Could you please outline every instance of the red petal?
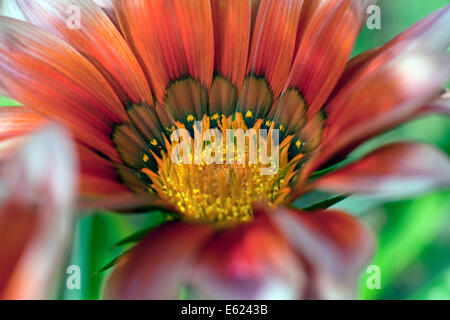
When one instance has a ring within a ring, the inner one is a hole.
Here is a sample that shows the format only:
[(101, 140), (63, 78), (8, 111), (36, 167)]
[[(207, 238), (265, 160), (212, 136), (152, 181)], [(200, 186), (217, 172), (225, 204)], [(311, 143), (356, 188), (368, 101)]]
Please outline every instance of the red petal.
[(46, 121), (43, 117), (29, 109), (22, 107), (0, 107), (0, 141), (17, 136), (24, 135), (33, 131), (46, 122)]
[[(410, 51), (419, 50), (422, 52), (445, 52), (450, 44), (450, 5), (449, 5), (434, 13), (429, 15), (399, 35), (382, 47), (373, 49), (362, 53), (354, 58), (349, 62), (345, 71), (334, 91), (337, 94), (350, 80), (355, 81), (359, 81), (365, 77), (377, 67), (382, 66), (390, 60), (398, 56), (406, 54)], [(392, 49), (398, 48), (397, 51)], [(375, 60), (379, 61), (374, 64)]]
[(226, 229), (215, 234), (204, 247), (196, 265), (192, 287), (194, 291), (200, 298), (219, 299), (298, 299), (303, 297), (307, 281), (303, 265), (284, 237), (272, 224), (265, 215), (258, 215), (253, 221)]
[(181, 286), (186, 279), (196, 253), (201, 249), (202, 245), (212, 231), (210, 227), (203, 225), (172, 223), (163, 226), (152, 232), (137, 245), (120, 263), (113, 272), (106, 285), (105, 292), (105, 298), (110, 299), (177, 299)]
[(410, 119), (417, 114), (421, 107), (438, 96), (441, 90), (441, 85), (450, 76), (450, 57), (446, 54), (438, 54), (430, 55), (416, 52), (398, 57), (386, 64), (382, 61), (375, 60), (372, 71), (359, 81), (351, 81), (329, 104), (326, 108), (328, 117), (325, 124), (326, 128), (323, 139), (321, 159), (317, 162), (309, 164), (316, 167), (340, 152), (346, 154), (363, 142), (372, 137), (396, 126)]
[(371, 234), (353, 217), (342, 212), (332, 211), (303, 212), (299, 210), (280, 208), (270, 216), (283, 232), (298, 252), (311, 266), (315, 292), (309, 293), (312, 297), (323, 299), (348, 299), (356, 297), (356, 291), (359, 274), (372, 255), (373, 249), (373, 242)]
[(231, 83), (237, 87), (241, 87), (246, 70), (249, 46), (251, 15), (251, 6), (250, 1), (234, 0), (225, 1), (217, 0), (211, 0), (211, 3), (214, 27), (215, 50), (214, 69), (216, 73), (230, 79)]
[(80, 185), (81, 193), (85, 196), (101, 196), (131, 192), (121, 181), (117, 173), (117, 164), (107, 159), (102, 157), (87, 147), (80, 145), (78, 147), (78, 153), (80, 160), (80, 172), (81, 170)]
[[(144, 74), (137, 60), (120, 33), (100, 8), (90, 1), (70, 0), (56, 0), (44, 3), (33, 0), (14, 0), (22, 10), (28, 21), (45, 29), (59, 36), (81, 53), (101, 71), (124, 103), (138, 103), (142, 101), (151, 104), (152, 98), (150, 90)], [(68, 9), (75, 6), (80, 10), (80, 18), (83, 26), (77, 30), (69, 29), (68, 24)]]
[(285, 89), (296, 88), (305, 98), (308, 108), (308, 118), (312, 118), (321, 108), (332, 91), (344, 69), (360, 30), (361, 23), (365, 16), (366, 4), (362, 5), (360, 1), (325, 0), (327, 1), (306, 1), (299, 32), (299, 47)]
[(128, 41), (138, 53), (142, 59), (151, 80), (153, 91), (158, 101), (162, 103), (166, 93), (166, 89), (172, 81), (189, 76), (198, 81), (206, 88), (210, 87), (212, 78), (214, 59), (214, 44), (213, 27), (210, 2), (206, 0), (191, 1), (169, 0), (157, 0), (153, 1), (141, 0), (120, 0), (115, 2), (116, 9), (122, 29)]
[(212, 0), (211, 5), (214, 27), (214, 49), (215, 53), (214, 66), (214, 72), (215, 76), (210, 91), (210, 103), (209, 110), (212, 115), (216, 112), (226, 114), (231, 114), (235, 109), (238, 96), (238, 92), (241, 88), (246, 70), (248, 57), (251, 25), (251, 4), (250, 0), (231, 0), (227, 1), (217, 0)]
[(442, 187), (450, 187), (450, 161), (446, 155), (431, 146), (413, 143), (395, 143), (380, 148), (358, 161), (334, 172), (318, 180), (314, 185), (318, 189), (341, 193), (367, 193), (381, 195), (395, 198), (430, 191), (435, 188)]
[(113, 124), (127, 119), (125, 109), (107, 82), (95, 67), (65, 43), (30, 24), (4, 17), (0, 17), (0, 73), (1, 77), (0, 90), (7, 95), (43, 114), (66, 124), (75, 134), (78, 139), (116, 160), (120, 159), (109, 138)]
[(294, 54), (295, 41), (303, 0), (284, 0), (276, 1), (262, 0), (260, 4), (258, 13), (253, 31), (248, 65), (247, 70), (248, 74), (265, 77), (268, 82), (275, 97), (279, 95), (289, 72)]

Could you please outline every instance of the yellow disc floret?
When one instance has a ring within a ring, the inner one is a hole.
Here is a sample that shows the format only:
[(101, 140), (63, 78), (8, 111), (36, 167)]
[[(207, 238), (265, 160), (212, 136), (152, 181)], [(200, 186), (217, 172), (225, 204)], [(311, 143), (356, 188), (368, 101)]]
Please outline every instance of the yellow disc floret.
[[(261, 120), (257, 120), (252, 128), (247, 128), (242, 114), (237, 113), (229, 117), (224, 116), (219, 120), (218, 114), (211, 117), (204, 116), (201, 122), (201, 133), (198, 127), (193, 126), (194, 137), (185, 138), (170, 142), (166, 140), (166, 146), (167, 152), (162, 152), (160, 157), (155, 156), (158, 164), (158, 172), (147, 169), (142, 170), (152, 181), (151, 187), (162, 198), (174, 205), (182, 216), (187, 219), (198, 219), (215, 222), (234, 221), (247, 221), (252, 219), (252, 207), (255, 203), (262, 202), (271, 207), (283, 202), (290, 190), (289, 185), (295, 174), (295, 166), (304, 155), (297, 155), (294, 159), (288, 160), (288, 150), (292, 137), (287, 137), (277, 144), (276, 152), (269, 147), (274, 145), (274, 123)], [(183, 150), (177, 160), (173, 155), (183, 142), (188, 144), (188, 149)], [(209, 141), (204, 137), (213, 129), (217, 132)], [(238, 141), (238, 133), (245, 132), (244, 141)], [(216, 120), (218, 125), (214, 128), (210, 128), (210, 120)], [(265, 127), (266, 134), (260, 134), (262, 124), (271, 127)], [(186, 129), (183, 124), (177, 123), (178, 129)], [(199, 144), (195, 137), (202, 139)], [(263, 150), (264, 146), (269, 146), (267, 150)], [(215, 148), (210, 147), (214, 144)]]

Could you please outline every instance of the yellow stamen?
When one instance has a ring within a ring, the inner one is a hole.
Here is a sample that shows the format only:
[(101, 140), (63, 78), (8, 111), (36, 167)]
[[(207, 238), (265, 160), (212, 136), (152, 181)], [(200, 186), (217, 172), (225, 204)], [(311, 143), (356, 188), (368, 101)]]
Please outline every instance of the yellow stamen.
[[(286, 178), (286, 173), (291, 173), (300, 159), (298, 156), (295, 162), (288, 160), (287, 153), (292, 136), (280, 142), (279, 169), (274, 175), (264, 175), (262, 169), (269, 168), (270, 164), (263, 164), (259, 155), (256, 164), (250, 164), (248, 141), (246, 137), (245, 159), (239, 158), (238, 153), (234, 150), (234, 161), (227, 163), (226, 154), (226, 144), (224, 142), (223, 163), (206, 164), (204, 160), (205, 149), (201, 152), (202, 158), (194, 164), (175, 164), (171, 158), (171, 152), (178, 143), (171, 144), (167, 142), (167, 152), (161, 152), (161, 158), (157, 158), (158, 170), (156, 174), (144, 168), (142, 172), (148, 175), (152, 182), (151, 186), (158, 194), (162, 198), (173, 204), (185, 219), (198, 219), (215, 222), (232, 221), (247, 221), (252, 219), (252, 206), (258, 202), (263, 202), (270, 206), (274, 206), (283, 202), (289, 191), (289, 184), (294, 174)], [(247, 130), (242, 114), (237, 112), (234, 117), (222, 117), (218, 124), (224, 140), (226, 139), (226, 129), (238, 129)], [(202, 123), (204, 134), (209, 128), (209, 119), (204, 117)], [(257, 133), (264, 120), (257, 120), (253, 128)], [(197, 159), (193, 149), (192, 159)], [(269, 131), (274, 130), (272, 125)], [(184, 125), (178, 124), (179, 128)]]

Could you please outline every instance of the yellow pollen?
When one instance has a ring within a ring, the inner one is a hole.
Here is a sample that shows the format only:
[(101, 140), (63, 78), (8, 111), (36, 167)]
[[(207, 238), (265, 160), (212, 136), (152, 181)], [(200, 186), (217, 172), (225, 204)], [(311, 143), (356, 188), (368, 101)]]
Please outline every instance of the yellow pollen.
[(193, 122), (195, 119), (193, 115), (188, 115), (186, 119), (187, 119), (188, 122)]
[(248, 110), (246, 113), (245, 117), (248, 118), (252, 118), (253, 116), (253, 114), (251, 110)]
[(144, 154), (143, 159), (144, 162), (146, 163), (149, 159), (148, 155), (146, 154)]
[[(155, 174), (146, 168), (141, 171), (148, 175), (152, 182), (151, 186), (161, 198), (165, 199), (176, 207), (183, 218), (188, 219), (195, 219), (213, 222), (238, 221), (247, 221), (253, 219), (252, 208), (255, 203), (262, 202), (269, 206), (275, 206), (283, 202), (290, 190), (289, 185), (294, 175), (295, 167), (301, 157), (289, 162), (287, 154), (292, 137), (288, 137), (280, 143), (278, 171), (272, 174), (263, 174), (263, 170), (271, 165), (266, 163), (262, 163), (259, 149), (256, 163), (250, 161), (249, 149), (250, 139), (246, 137), (245, 150), (245, 159), (234, 149), (234, 161), (227, 161), (224, 142), (223, 147), (223, 164), (219, 163), (207, 164), (204, 159), (207, 147), (201, 150), (201, 158), (192, 150), (191, 160), (194, 160), (192, 164), (175, 164), (171, 157), (172, 151), (179, 143), (166, 141), (167, 153), (162, 151), (161, 158), (157, 158), (158, 170)], [(245, 133), (247, 129), (242, 114), (238, 113), (233, 117), (224, 118), (219, 121), (218, 128), (225, 142), (226, 129), (242, 129)], [(209, 118), (205, 116), (202, 121), (203, 133), (209, 129)], [(257, 120), (253, 128), (257, 133), (264, 120)], [(216, 155), (214, 150), (210, 155)], [(183, 125), (179, 124), (180, 129)]]
[(157, 146), (158, 143), (156, 139), (152, 139), (150, 142), (153, 146)]

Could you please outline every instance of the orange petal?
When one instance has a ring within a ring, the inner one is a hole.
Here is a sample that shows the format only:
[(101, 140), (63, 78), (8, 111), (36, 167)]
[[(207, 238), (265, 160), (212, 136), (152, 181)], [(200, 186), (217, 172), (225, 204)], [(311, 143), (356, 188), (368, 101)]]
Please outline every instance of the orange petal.
[(234, 86), (241, 87), (244, 77), (246, 71), (248, 55), (251, 17), (251, 4), (249, 0), (232, 0), (226, 1), (216, 0), (212, 0), (211, 3), (214, 27), (214, 38), (215, 42), (214, 49), (215, 50), (214, 69), (215, 73), (220, 75), (229, 79)]
[(211, 84), (214, 59), (214, 42), (212, 17), (210, 4), (208, 0), (191, 1), (169, 0), (120, 0), (115, 2), (116, 10), (123, 33), (128, 41), (138, 53), (144, 64), (151, 81), (153, 91), (158, 101), (163, 103), (167, 88), (172, 81), (189, 76), (199, 81), (203, 87), (209, 88)]
[[(152, 100), (150, 89), (137, 60), (121, 35), (114, 25), (102, 10), (92, 2), (76, 0), (55, 0), (44, 4), (34, 0), (15, 0), (28, 21), (39, 26), (59, 36), (81, 53), (101, 71), (124, 103), (134, 102), (138, 103), (142, 101), (151, 104)], [(68, 27), (68, 9), (75, 6), (80, 10), (80, 18), (82, 22), (82, 28), (74, 30)]]
[(237, 90), (241, 88), (247, 66), (251, 21), (251, 0), (232, 0), (228, 1), (212, 0), (211, 5), (214, 28), (214, 38), (215, 42), (214, 47), (215, 54), (214, 65), (214, 74), (218, 76), (214, 78), (210, 94), (210, 113), (219, 112), (219, 113), (230, 114), (234, 111), (237, 99)]
[(180, 289), (189, 272), (196, 254), (213, 230), (209, 226), (179, 223), (172, 223), (163, 226), (152, 232), (145, 238), (126, 256), (122, 260), (114, 270), (105, 287), (105, 298), (110, 299), (177, 299)]
[(20, 102), (49, 117), (65, 124), (71, 129), (79, 140), (110, 156), (116, 160), (120, 160), (109, 138), (112, 126), (127, 119), (125, 109), (107, 82), (94, 66), (65, 43), (30, 24), (4, 17), (0, 17), (0, 74), (2, 79), (0, 83), (0, 91)]
[(308, 118), (312, 118), (321, 108), (334, 88), (345, 67), (359, 33), (361, 24), (365, 16), (366, 2), (339, 0), (326, 0), (322, 1), (307, 1), (307, 11), (301, 18), (305, 20), (301, 24), (302, 28), (298, 46), (298, 51), (295, 58), (286, 88), (296, 88), (304, 97), (308, 106)]
[(1, 168), (0, 181), (5, 191), (5, 198), (0, 207), (0, 232), (4, 238), (0, 243), (0, 297), (4, 299), (49, 299), (55, 284), (55, 274), (59, 274), (65, 257), (65, 250), (71, 237), (72, 208), (76, 189), (76, 170), (74, 149), (65, 132), (56, 128), (51, 128), (41, 131), (28, 140), (20, 151), (16, 154), (17, 158), (13, 161), (8, 162)]
[(41, 116), (33, 111), (23, 107), (0, 107), (0, 141), (14, 137), (25, 135), (35, 130), (47, 121)]
[[(292, 62), (294, 55), (295, 41), (303, 0), (282, 0), (278, 1), (262, 0), (260, 4), (252, 35), (249, 58), (247, 69), (247, 75), (251, 76), (250, 80), (261, 77), (267, 81), (274, 99), (278, 97), (286, 81)], [(240, 104), (243, 111), (250, 109), (256, 110), (256, 117), (265, 116), (271, 107), (271, 103), (260, 105), (248, 97), (259, 94), (253, 92), (261, 90), (260, 86), (254, 85), (250, 82), (244, 85), (245, 90), (241, 93)]]
[(450, 187), (450, 161), (446, 155), (433, 147), (421, 144), (411, 143), (393, 143), (376, 150), (360, 160), (323, 177), (313, 184), (315, 188), (343, 194), (352, 193), (375, 194), (385, 197), (394, 198), (409, 196), (429, 191), (441, 187)]
[(311, 298), (320, 299), (356, 299), (357, 284), (359, 279), (359, 274), (371, 257), (373, 252), (373, 241), (371, 233), (362, 226), (355, 218), (342, 212), (332, 211), (303, 212), (299, 210), (280, 208), (270, 216), (280, 228), (296, 250), (311, 265), (312, 287), (313, 292), (309, 293)]

